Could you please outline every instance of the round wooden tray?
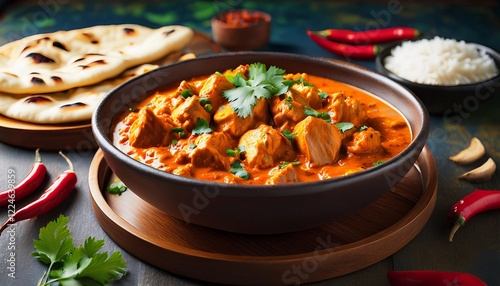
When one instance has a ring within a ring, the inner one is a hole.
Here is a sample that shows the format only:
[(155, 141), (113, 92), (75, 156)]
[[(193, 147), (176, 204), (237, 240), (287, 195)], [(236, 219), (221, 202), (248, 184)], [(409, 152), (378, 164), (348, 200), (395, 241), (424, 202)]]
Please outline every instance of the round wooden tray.
[[(437, 193), (437, 171), (434, 159), (426, 147), (419, 158), (416, 165), (396, 187), (373, 204), (349, 216), (317, 228), (299, 232), (276, 235), (255, 236), (230, 233), (185, 223), (168, 215), (146, 203), (129, 190), (119, 196), (110, 194), (106, 191), (106, 187), (117, 179), (104, 160), (102, 152), (98, 150), (90, 166), (89, 184), (93, 208), (98, 221), (102, 227), (115, 242), (133, 255), (146, 262), (168, 271), (188, 277), (206, 281), (236, 285), (274, 285), (304, 283), (334, 278), (364, 268), (380, 261), (402, 248), (419, 233), (429, 219), (435, 204)], [(294, 271), (298, 267), (308, 275), (297, 276)]]
[[(13, 119), (0, 115), (0, 141), (14, 146), (32, 149), (40, 148), (47, 151), (67, 150), (76, 151), (86, 151), (99, 148), (92, 133), (90, 120), (86, 122), (71, 123), (65, 124), (36, 124)], [(166, 65), (177, 61), (183, 56), (190, 54), (196, 56), (212, 53), (216, 53), (222, 51), (208, 35), (195, 30), (194, 38), (182, 53), (176, 53), (166, 56), (155, 63), (161, 65)]]

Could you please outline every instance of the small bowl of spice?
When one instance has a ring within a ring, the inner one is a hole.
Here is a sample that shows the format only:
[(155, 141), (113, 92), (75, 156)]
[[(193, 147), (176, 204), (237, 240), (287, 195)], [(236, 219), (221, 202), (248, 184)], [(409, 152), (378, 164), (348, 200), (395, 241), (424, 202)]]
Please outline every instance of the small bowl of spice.
[(212, 34), (215, 41), (223, 48), (230, 51), (244, 51), (257, 50), (265, 46), (269, 41), (271, 26), (271, 16), (267, 13), (255, 10), (238, 9), (225, 11), (213, 17), (211, 21)]

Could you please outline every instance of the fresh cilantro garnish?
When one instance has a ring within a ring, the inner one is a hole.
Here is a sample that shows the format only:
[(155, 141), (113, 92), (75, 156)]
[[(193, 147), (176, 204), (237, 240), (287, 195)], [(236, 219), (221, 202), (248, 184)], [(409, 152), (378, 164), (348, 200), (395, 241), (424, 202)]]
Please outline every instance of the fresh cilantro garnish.
[(327, 113), (329, 112), (319, 112), (309, 107), (305, 106), (305, 114), (306, 116), (310, 116), (320, 118), (328, 122), (329, 123), (331, 123), (331, 116)]
[(292, 106), (293, 98), (291, 96), (287, 96), (285, 100), (286, 105), (287, 105), (290, 110), (293, 109), (293, 104)]
[(360, 132), (366, 130), (368, 127), (366, 125), (362, 125), (364, 126), (359, 127), (358, 131)]
[(245, 152), (245, 148), (242, 146), (240, 146), (234, 149), (232, 149), (230, 148), (226, 149), (225, 153), (229, 156), (234, 157), (239, 157), (241, 153)]
[(318, 92), (320, 99), (324, 99), (328, 98), (329, 95), (325, 92), (321, 91)]
[(249, 77), (247, 81), (240, 72), (235, 75), (232, 82), (235, 88), (223, 91), (223, 96), (229, 101), (230, 105), (239, 117), (245, 118), (249, 116), (253, 113), (253, 107), (257, 104), (257, 100), (261, 98), (268, 99), (275, 95), (279, 95), (284, 93), (288, 90), (288, 86), (285, 85), (283, 77), (285, 70), (272, 66), (266, 70), (266, 65), (262, 63), (252, 63), (249, 68)]
[(172, 128), (171, 132), (174, 133), (179, 133), (184, 131), (184, 128), (180, 127), (176, 127)]
[(336, 125), (336, 126), (341, 132), (343, 134), (347, 131), (353, 128), (354, 128), (354, 124), (353, 124), (349, 122), (341, 122), (334, 125)]
[(120, 195), (128, 189), (126, 185), (120, 180), (117, 180), (108, 186), (107, 187), (107, 191), (112, 194), (115, 194)]
[(305, 86), (315, 86), (311, 83), (307, 82), (304, 78), (301, 77), (295, 80), (285, 80), (284, 83), (286, 85), (289, 87), (291, 87), (295, 84), (301, 84)]
[(211, 104), (211, 100), (208, 98), (204, 97), (200, 97), (199, 101), (202, 106), (204, 107), (207, 112), (211, 112), (213, 108)]
[(239, 161), (235, 161), (231, 166), (230, 170), (229, 168), (229, 172), (230, 172), (236, 176), (237, 176), (245, 180), (248, 180), (250, 177), (249, 173), (245, 170), (243, 164)]
[(98, 252), (104, 244), (104, 240), (97, 240), (92, 237), (88, 237), (82, 245), (78, 247), (74, 247), (72, 237), (68, 225), (69, 217), (61, 215), (55, 220), (48, 223), (47, 226), (41, 228), (39, 234), (39, 239), (34, 241), (34, 246), (36, 251), (31, 254), (42, 263), (49, 265), (48, 269), (38, 282), (37, 286), (62, 285), (106, 285), (111, 281), (121, 278), (126, 272), (126, 261), (123, 260), (121, 253), (117, 251), (108, 256), (108, 252)]
[(209, 126), (209, 122), (206, 120), (202, 118), (197, 118), (196, 126), (195, 127), (192, 131), (192, 134), (197, 135), (208, 133), (211, 133), (212, 131), (212, 130)]
[(192, 95), (191, 91), (187, 89), (186, 89), (181, 92), (181, 96), (185, 98), (191, 97)]
[(284, 161), (279, 165), (279, 169), (283, 169), (284, 168), (288, 165), (292, 165), (293, 166), (302, 164), (301, 163), (300, 161), (288, 162)]
[(289, 130), (283, 130), (282, 133), (291, 143), (293, 138), (293, 137), (297, 136), (297, 133), (291, 133), (291, 131)]
[(377, 161), (372, 163), (373, 168), (374, 167), (379, 165), (385, 162), (384, 160), (379, 160)]

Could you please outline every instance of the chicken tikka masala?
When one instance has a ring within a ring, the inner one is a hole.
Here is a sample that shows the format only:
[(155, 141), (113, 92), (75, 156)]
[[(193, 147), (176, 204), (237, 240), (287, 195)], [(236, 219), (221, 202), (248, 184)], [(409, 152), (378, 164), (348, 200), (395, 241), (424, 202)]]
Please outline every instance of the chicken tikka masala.
[(117, 123), (114, 133), (114, 144), (134, 159), (169, 173), (196, 179), (239, 184), (276, 184), (322, 180), (346, 175), (365, 170), (394, 157), (410, 144), (411, 138), (409, 127), (402, 115), (384, 101), (356, 87), (326, 78), (303, 73), (292, 74), (273, 66), (267, 68), (263, 63), (244, 64), (232, 69), (186, 80), (157, 92), (129, 110)]

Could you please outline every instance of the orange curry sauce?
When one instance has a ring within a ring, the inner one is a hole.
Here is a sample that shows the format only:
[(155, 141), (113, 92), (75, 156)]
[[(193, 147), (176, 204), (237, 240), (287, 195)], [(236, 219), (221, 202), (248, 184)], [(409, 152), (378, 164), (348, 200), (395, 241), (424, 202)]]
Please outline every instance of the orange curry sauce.
[[(355, 153), (348, 152), (346, 146), (349, 138), (343, 141), (338, 158), (335, 162), (328, 165), (318, 166), (312, 166), (304, 155), (298, 152), (294, 161), (299, 162), (293, 165), (298, 181), (304, 182), (327, 179), (346, 175), (370, 168), (379, 162), (385, 161), (395, 156), (408, 146), (411, 141), (411, 135), (407, 122), (400, 113), (383, 101), (356, 87), (329, 79), (311, 75), (307, 75), (307, 82), (311, 83), (321, 91), (330, 94), (342, 92), (346, 98), (351, 97), (357, 99), (366, 113), (367, 120), (362, 124), (380, 132), (380, 147), (377, 152)], [(136, 111), (131, 111), (119, 118), (116, 123), (113, 136), (114, 144), (126, 154), (139, 161), (172, 174), (177, 167), (188, 167), (190, 177), (197, 179), (229, 183), (248, 184), (266, 184), (271, 170), (276, 169), (279, 163), (272, 167), (262, 169), (245, 167), (251, 177), (247, 181), (234, 175), (227, 170), (222, 170), (208, 166), (196, 167), (188, 161), (178, 159), (174, 154), (181, 147), (173, 145), (144, 148), (133, 147), (129, 145), (129, 133)], [(179, 86), (177, 85), (161, 91), (154, 95), (145, 99), (137, 108), (139, 110), (147, 107), (151, 100), (159, 94), (167, 95), (174, 94)], [(201, 81), (207, 77), (195, 78), (187, 82)], [(349, 137), (355, 132), (359, 132), (358, 125), (355, 130), (351, 131)], [(211, 121), (210, 125), (214, 130), (218, 129)], [(238, 148), (238, 140), (231, 148)], [(319, 111), (328, 111), (324, 109), (315, 109)], [(273, 124), (272, 115), (269, 123)], [(245, 165), (244, 156), (241, 162)], [(296, 141), (292, 145), (296, 149)], [(183, 148), (188, 148), (185, 144)], [(191, 135), (195, 137), (199, 135)]]

